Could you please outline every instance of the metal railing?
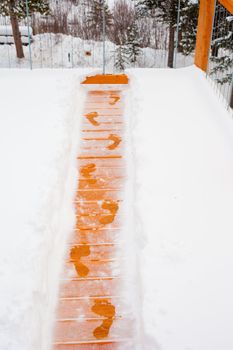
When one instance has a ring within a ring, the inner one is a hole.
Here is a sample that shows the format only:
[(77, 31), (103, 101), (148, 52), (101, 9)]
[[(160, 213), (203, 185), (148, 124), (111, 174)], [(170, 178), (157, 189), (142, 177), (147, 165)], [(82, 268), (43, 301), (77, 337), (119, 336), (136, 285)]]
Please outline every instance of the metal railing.
[(215, 5), (215, 15), (213, 21), (212, 38), (209, 52), (209, 56), (207, 74), (208, 79), (209, 79), (217, 92), (220, 98), (227, 107), (233, 108), (233, 48), (233, 15), (217, 0), (216, 0)]

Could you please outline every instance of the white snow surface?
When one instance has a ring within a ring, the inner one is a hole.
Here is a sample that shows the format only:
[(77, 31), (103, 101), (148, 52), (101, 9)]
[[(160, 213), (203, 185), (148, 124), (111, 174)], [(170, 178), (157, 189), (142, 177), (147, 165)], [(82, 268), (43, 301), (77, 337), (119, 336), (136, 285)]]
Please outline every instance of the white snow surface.
[(65, 248), (65, 243), (73, 229), (74, 219), (73, 198), (76, 185), (77, 168), (76, 159), (79, 136), (79, 118), (83, 103), (82, 92), (79, 87), (80, 77), (84, 72), (72, 71), (56, 71), (0, 70), (0, 77), (1, 82), (0, 89), (1, 102), (0, 109), (0, 157), (1, 161), (0, 184), (0, 228), (0, 350), (40, 350), (48, 349), (51, 338), (54, 310), (58, 288), (58, 277), (62, 266), (62, 259)]
[[(13, 32), (12, 27), (11, 25), (0, 25), (0, 35), (3, 36), (13, 36)], [(20, 26), (19, 28), (21, 35), (21, 36), (25, 36), (28, 37), (28, 34), (32, 35), (33, 33), (33, 31), (31, 27), (25, 26)]]
[[(175, 70), (135, 69), (127, 71), (130, 77), (126, 108), (129, 172), (126, 216), (129, 222), (134, 218), (135, 222), (129, 228), (130, 242), (134, 235), (135, 242), (128, 247), (131, 261), (127, 273), (132, 280), (129, 292), (135, 302), (136, 314), (141, 314), (143, 336), (138, 335), (140, 344), (135, 345), (135, 349), (152, 350), (233, 350), (233, 301), (232, 255), (233, 209), (233, 122), (230, 115), (224, 109), (202, 73), (195, 67)], [(79, 121), (85, 97), (79, 83), (88, 70), (11, 70), (0, 70), (0, 149), (1, 159), (0, 186), (0, 345), (1, 350), (50, 350), (54, 311), (66, 245), (75, 222), (73, 203), (76, 188), (77, 172), (76, 158), (79, 140)], [(138, 280), (134, 281), (136, 267)], [(131, 258), (135, 250), (135, 259)]]
[(229, 113), (224, 109), (202, 73), (195, 67), (176, 70), (135, 70), (129, 72), (131, 79), (131, 117), (134, 125), (133, 130), (134, 156), (136, 173), (135, 186), (135, 209), (139, 220), (137, 236), (141, 247), (140, 274), (141, 278), (142, 316), (144, 334), (143, 349), (178, 350), (232, 350), (233, 346), (233, 279), (232, 275), (233, 261), (232, 247), (233, 243), (233, 222), (232, 218), (233, 204), (233, 122)]

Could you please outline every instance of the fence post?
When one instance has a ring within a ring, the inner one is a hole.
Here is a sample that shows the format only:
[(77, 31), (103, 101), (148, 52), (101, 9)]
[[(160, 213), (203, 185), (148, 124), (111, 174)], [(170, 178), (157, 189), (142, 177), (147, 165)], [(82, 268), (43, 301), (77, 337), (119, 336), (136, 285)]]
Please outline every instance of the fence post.
[(105, 75), (106, 71), (106, 50), (105, 46), (106, 36), (106, 25), (105, 8), (105, 0), (101, 0), (103, 1), (103, 75)]
[(177, 24), (176, 37), (176, 41), (175, 56), (175, 61), (174, 63), (176, 69), (177, 67), (177, 56), (178, 52), (179, 36), (179, 32), (180, 16), (181, 4), (181, 0), (178, 0), (178, 4), (177, 19)]
[(228, 109), (231, 109), (229, 108), (233, 109), (233, 72), (232, 74), (232, 78), (231, 83), (229, 88), (228, 97), (228, 102), (227, 100), (228, 104)]
[(214, 18), (215, 8), (215, 0), (200, 0), (200, 5), (198, 23), (197, 37), (196, 41), (195, 60), (195, 65), (201, 69), (206, 72), (208, 65), (209, 51), (211, 43), (212, 31)]
[(29, 50), (29, 54), (30, 66), (31, 71), (32, 69), (32, 59), (31, 44), (31, 37), (30, 33), (29, 20), (29, 11), (28, 0), (26, 0), (26, 6), (27, 22), (28, 36)]

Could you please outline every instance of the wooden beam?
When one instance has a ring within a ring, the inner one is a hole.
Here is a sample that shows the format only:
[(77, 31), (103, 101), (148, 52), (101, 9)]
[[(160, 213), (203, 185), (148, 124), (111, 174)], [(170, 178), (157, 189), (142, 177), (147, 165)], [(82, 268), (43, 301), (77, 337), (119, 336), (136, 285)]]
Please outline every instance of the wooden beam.
[[(204, 71), (206, 71), (208, 66), (208, 59), (210, 46), (211, 42), (212, 28), (214, 18), (215, 4), (215, 0), (200, 0), (200, 5), (198, 23), (197, 37), (195, 55), (195, 62), (196, 66), (200, 68)], [(226, 0), (229, 1), (231, 0)]]
[(220, 3), (232, 14), (233, 14), (233, 0), (219, 0)]
[(123, 74), (115, 75), (109, 74), (105, 74), (107, 75), (100, 75), (90, 76), (85, 79), (82, 83), (83, 84), (128, 84), (129, 82), (127, 75)]

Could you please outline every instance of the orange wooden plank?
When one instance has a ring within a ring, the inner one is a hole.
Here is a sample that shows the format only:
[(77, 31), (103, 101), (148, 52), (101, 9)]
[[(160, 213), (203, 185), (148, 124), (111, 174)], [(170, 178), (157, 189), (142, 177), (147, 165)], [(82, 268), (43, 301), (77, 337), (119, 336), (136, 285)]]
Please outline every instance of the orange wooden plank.
[[(120, 343), (116, 341), (104, 342), (105, 341), (96, 343), (90, 342), (82, 342), (78, 344), (61, 344), (63, 343), (57, 344), (55, 345), (54, 350), (119, 350), (120, 348)], [(132, 345), (130, 346), (127, 345), (127, 350), (133, 350)]]
[[(94, 298), (92, 299), (63, 299), (59, 301), (59, 307), (57, 316), (61, 319), (67, 319), (72, 318), (76, 319), (79, 317), (93, 318), (97, 318), (102, 319), (101, 315), (96, 314), (92, 309), (95, 304), (95, 300)], [(128, 306), (123, 303), (121, 298), (114, 297), (105, 299), (111, 304), (115, 305), (116, 309), (116, 317), (119, 318), (126, 318), (128, 315), (127, 311), (127, 307)]]
[(233, 0), (219, 0), (220, 3), (232, 14), (233, 14)]
[[(122, 339), (126, 338), (130, 336), (129, 332), (130, 328), (126, 326), (128, 326), (130, 322), (126, 319), (122, 318), (114, 318), (111, 317), (103, 319), (83, 319), (59, 321), (57, 323), (55, 331), (55, 342), (66, 342), (89, 341), (100, 340), (108, 337), (112, 340)], [(101, 332), (105, 335), (107, 336), (101, 336)]]
[(100, 75), (90, 76), (85, 79), (82, 84), (121, 84), (128, 84), (128, 78), (127, 76), (123, 74), (119, 75), (114, 75), (109, 74), (105, 75)]
[(91, 244), (112, 243), (116, 243), (120, 236), (120, 228), (114, 229), (107, 228), (109, 229), (88, 230), (78, 230), (74, 232), (72, 236), (70, 241), (71, 245), (87, 243)]
[[(125, 166), (123, 154), (124, 150), (123, 107), (121, 92), (110, 88), (109, 91), (98, 91), (92, 90), (88, 92), (84, 116), (82, 120), (82, 130), (89, 130), (82, 133), (79, 157), (79, 176), (74, 204), (76, 211), (76, 223), (73, 234), (67, 246), (66, 259), (61, 277), (61, 281), (54, 338), (54, 350), (120, 350), (122, 344), (128, 348), (132, 349), (132, 342), (128, 341), (133, 329), (127, 306), (124, 302), (122, 290), (122, 280), (124, 276), (121, 268), (122, 258), (119, 241), (123, 220), (121, 210), (123, 196), (122, 192), (125, 180)], [(87, 78), (84, 84), (127, 84), (128, 78), (124, 75), (110, 76), (97, 76)], [(103, 123), (115, 127), (117, 123), (121, 123), (121, 129), (108, 130), (103, 132)]]
[(86, 279), (81, 281), (76, 280), (72, 280), (68, 282), (61, 284), (60, 293), (60, 297), (64, 298), (77, 297), (86, 297), (84, 298), (91, 297), (96, 297), (103, 296), (104, 298), (109, 297), (113, 295), (117, 295), (119, 291), (118, 287), (120, 282), (116, 279), (111, 279), (107, 281), (104, 281), (99, 279), (93, 280), (95, 281)]

